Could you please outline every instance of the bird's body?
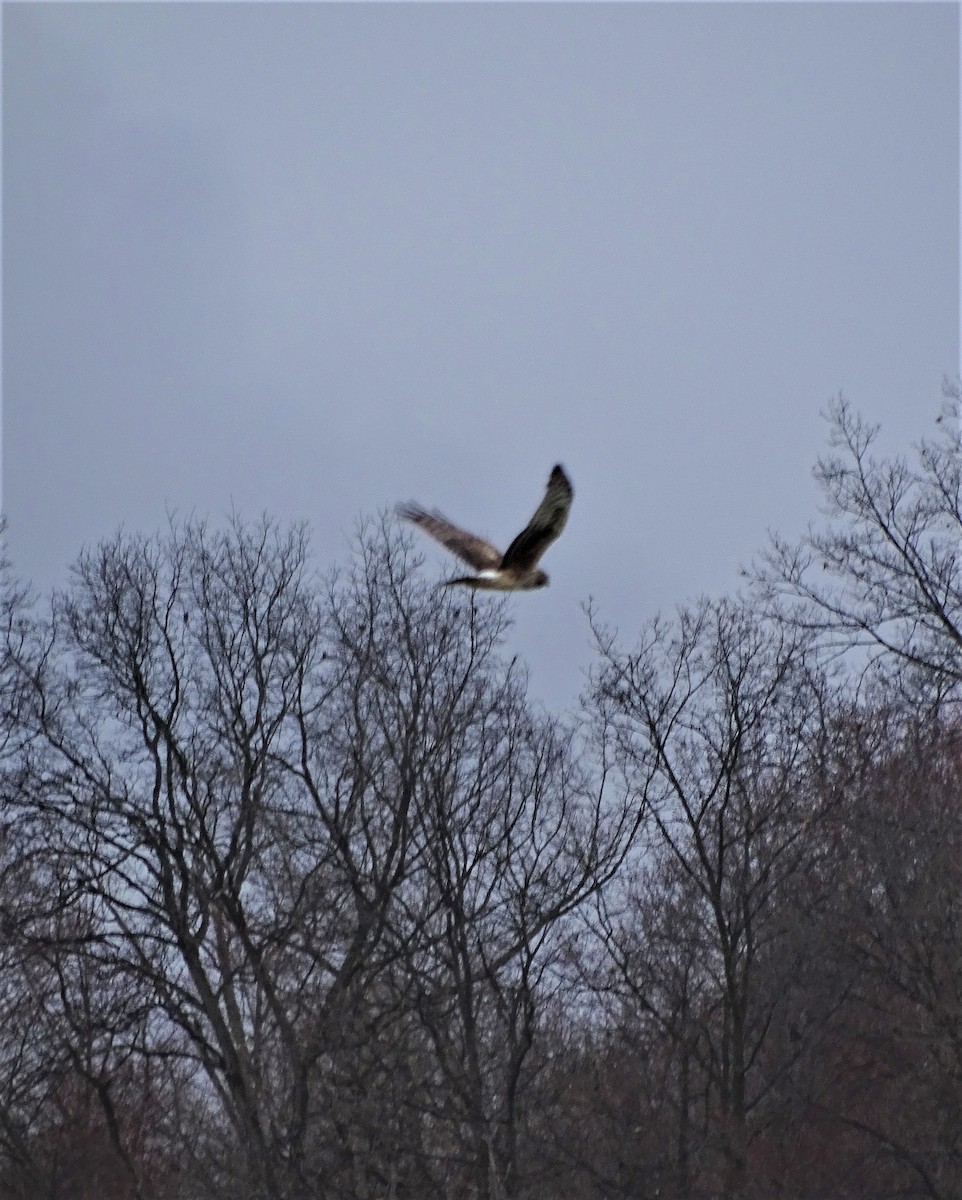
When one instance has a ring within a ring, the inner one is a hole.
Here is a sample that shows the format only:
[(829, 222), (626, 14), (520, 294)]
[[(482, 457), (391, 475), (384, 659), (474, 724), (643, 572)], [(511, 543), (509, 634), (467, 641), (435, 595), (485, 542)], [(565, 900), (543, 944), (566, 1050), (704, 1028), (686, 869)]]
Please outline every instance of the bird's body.
[(549, 582), (547, 574), (536, 565), (546, 550), (557, 538), (565, 526), (573, 497), (572, 484), (559, 464), (551, 472), (543, 500), (525, 528), (512, 542), (504, 554), (489, 542), (455, 525), (437, 512), (429, 512), (414, 504), (398, 507), (399, 515), (415, 524), (472, 567), (476, 573), (446, 581), (445, 586), (461, 585), (476, 589), (505, 591), (530, 590), (546, 586)]

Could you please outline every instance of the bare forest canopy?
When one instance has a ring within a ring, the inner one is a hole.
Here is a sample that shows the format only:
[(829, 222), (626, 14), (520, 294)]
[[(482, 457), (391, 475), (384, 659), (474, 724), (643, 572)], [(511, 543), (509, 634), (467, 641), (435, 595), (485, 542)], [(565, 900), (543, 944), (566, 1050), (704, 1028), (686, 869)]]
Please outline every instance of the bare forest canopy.
[(559, 718), (528, 703), (523, 669), (502, 652), (510, 605), (441, 590), (419, 570), (412, 539), (385, 520), (360, 532), (351, 561), (321, 580), (311, 571), (304, 530), (238, 521), (219, 529), (188, 521), (150, 538), (120, 535), (80, 555), (69, 588), (41, 605), (6, 570), (0, 612), (0, 1196), (12, 1200), (740, 1200), (962, 1196), (962, 594), (958, 391), (949, 388), (941, 425), (906, 459), (875, 458), (874, 431), (841, 400), (830, 409), (831, 452), (817, 467), (826, 511), (797, 544), (773, 538), (737, 595), (639, 622), (628, 641), (589, 610), (597, 660), (578, 714)]

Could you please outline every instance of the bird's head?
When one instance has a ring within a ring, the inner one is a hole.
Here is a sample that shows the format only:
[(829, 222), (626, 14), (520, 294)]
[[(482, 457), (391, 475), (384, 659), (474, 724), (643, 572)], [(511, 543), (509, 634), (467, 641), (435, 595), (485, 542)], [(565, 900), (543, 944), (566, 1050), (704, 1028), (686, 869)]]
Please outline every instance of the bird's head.
[(534, 575), (531, 584), (532, 588), (541, 588), (546, 587), (549, 583), (549, 577), (545, 571), (538, 569)]

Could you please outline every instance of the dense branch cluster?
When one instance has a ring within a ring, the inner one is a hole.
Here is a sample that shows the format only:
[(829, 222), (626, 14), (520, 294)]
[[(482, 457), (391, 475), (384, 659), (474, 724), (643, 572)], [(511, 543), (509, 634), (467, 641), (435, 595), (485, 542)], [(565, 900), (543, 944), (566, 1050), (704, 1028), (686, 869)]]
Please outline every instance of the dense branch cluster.
[(958, 439), (922, 444), (918, 468), (871, 458), (872, 431), (842, 403), (832, 415), (839, 454), (818, 466), (833, 518), (798, 547), (775, 541), (748, 592), (642, 622), (631, 648), (590, 611), (597, 660), (578, 715), (561, 719), (530, 704), (522, 668), (502, 654), (507, 607), (434, 588), (417, 569), (409, 541), (385, 524), (364, 529), (343, 572), (314, 577), (302, 528), (184, 523), (150, 539), (120, 535), (79, 557), (70, 587), (42, 607), (5, 570), (0, 622), (0, 1194), (13, 1200), (652, 1200), (922, 1196), (945, 1200), (962, 1194), (962, 774), (958, 703), (962, 661)]

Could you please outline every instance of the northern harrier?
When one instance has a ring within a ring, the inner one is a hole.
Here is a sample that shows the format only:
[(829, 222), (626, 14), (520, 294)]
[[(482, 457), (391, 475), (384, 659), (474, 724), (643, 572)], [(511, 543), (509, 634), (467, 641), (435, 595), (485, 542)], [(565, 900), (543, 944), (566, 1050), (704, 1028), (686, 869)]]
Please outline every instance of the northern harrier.
[(415, 524), (472, 567), (476, 574), (448, 580), (444, 586), (463, 585), (471, 588), (506, 591), (535, 589), (548, 585), (548, 575), (536, 566), (549, 545), (559, 537), (566, 523), (573, 496), (572, 486), (561, 466), (557, 464), (551, 472), (544, 497), (525, 529), (513, 540), (504, 554), (487, 541), (456, 526), (436, 511), (429, 512), (414, 504), (397, 507), (399, 515)]

